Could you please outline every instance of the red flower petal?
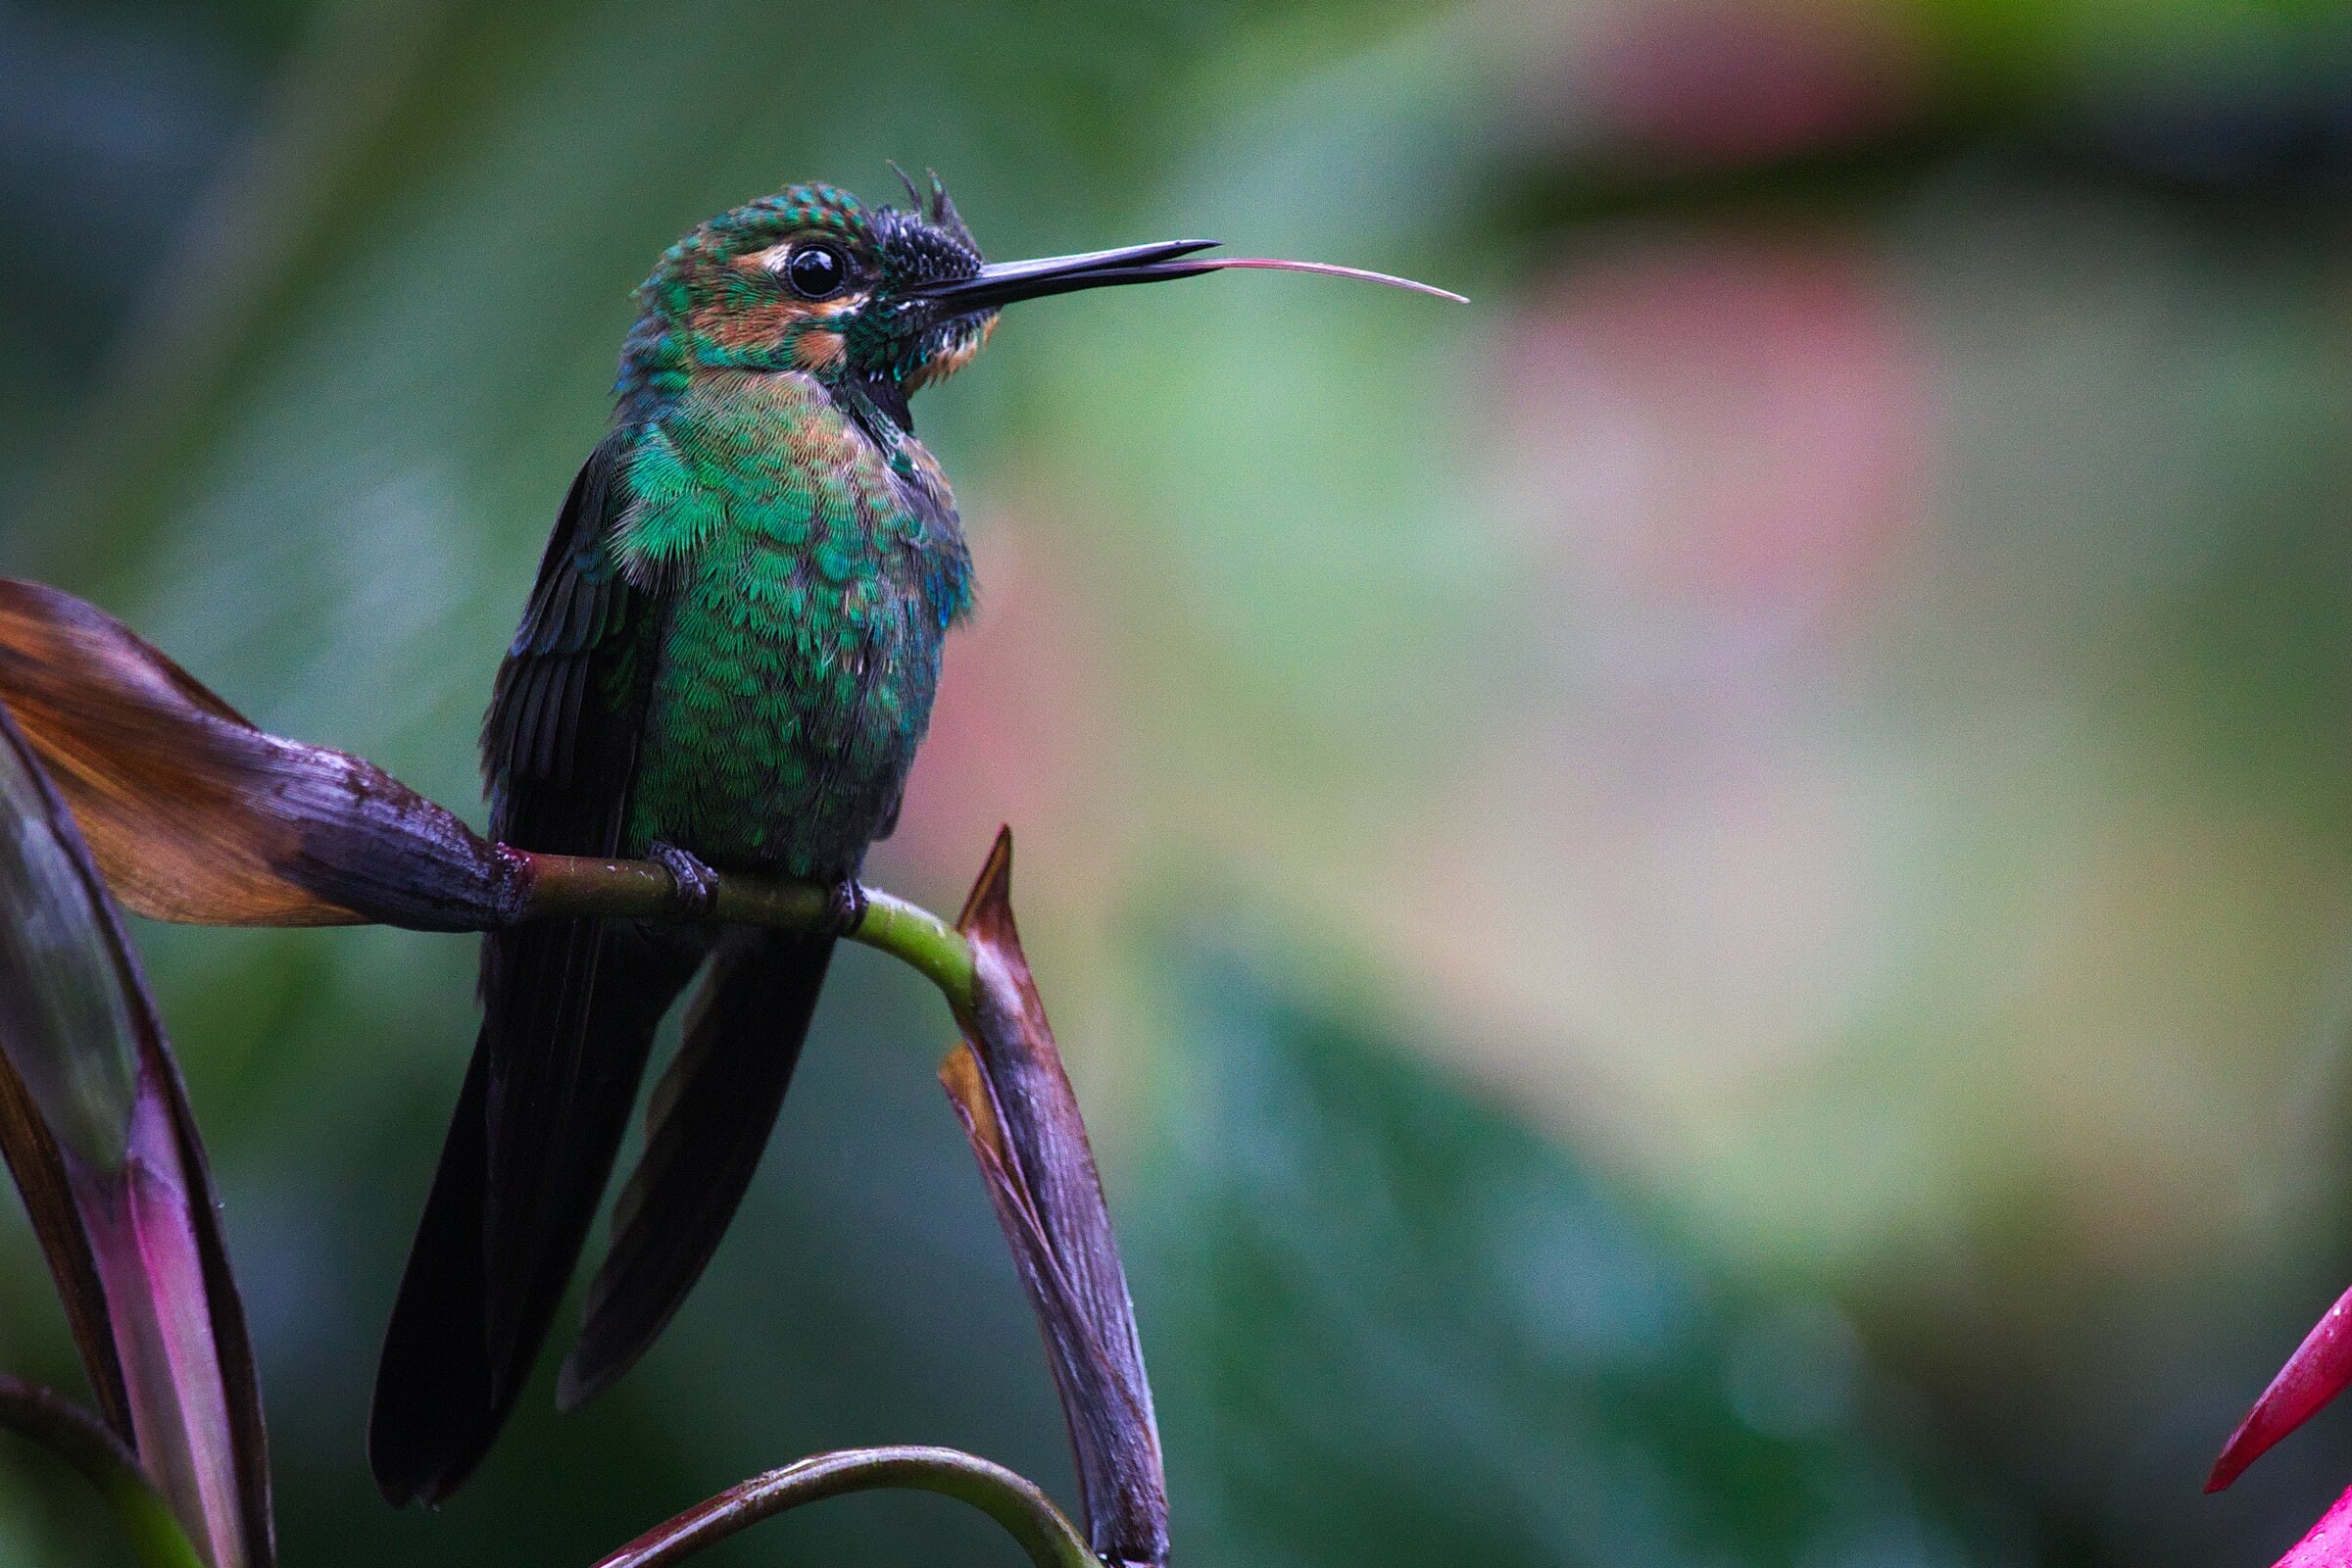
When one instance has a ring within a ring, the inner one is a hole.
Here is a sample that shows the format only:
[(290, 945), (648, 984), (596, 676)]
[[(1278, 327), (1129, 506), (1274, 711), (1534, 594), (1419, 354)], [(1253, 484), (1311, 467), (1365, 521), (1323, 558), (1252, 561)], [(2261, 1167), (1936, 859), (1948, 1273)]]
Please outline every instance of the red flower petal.
[[(2227, 1443), (2205, 1486), (2208, 1494), (2227, 1488), (2260, 1455), (2317, 1412), (2352, 1381), (2352, 1291), (2347, 1291), (2313, 1328)], [(2352, 1561), (2347, 1558), (2309, 1558), (2296, 1561)], [(2341, 1528), (2352, 1533), (2352, 1515)], [(2340, 1502), (2329, 1519), (2346, 1510)]]
[(2274, 1568), (2343, 1568), (2352, 1563), (2352, 1492), (2347, 1492), (2295, 1546), (2279, 1559)]

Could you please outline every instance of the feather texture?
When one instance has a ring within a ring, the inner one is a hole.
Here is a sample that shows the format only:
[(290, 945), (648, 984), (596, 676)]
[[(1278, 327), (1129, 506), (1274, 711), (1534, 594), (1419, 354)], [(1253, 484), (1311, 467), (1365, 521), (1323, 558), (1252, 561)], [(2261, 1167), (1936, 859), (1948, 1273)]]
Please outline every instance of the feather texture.
[[(485, 1018), (387, 1334), (370, 1426), (370, 1456), (379, 1487), (392, 1501), (439, 1500), (464, 1481), (494, 1441), (545, 1337), (594, 1217), (662, 1013), (700, 961), (702, 941), (689, 932), (653, 933), (624, 922), (556, 919), (487, 936), (481, 981)], [(658, 635), (661, 607), (617, 580), (599, 546), (617, 501), (617, 436), (599, 446), (573, 484), (542, 564), (537, 586), (497, 683), (483, 737), (496, 837), (532, 849), (587, 855), (614, 855), (636, 755), (647, 664), (628, 645)]]
[[(930, 713), (946, 629), (969, 608), (969, 559), (944, 478), (903, 418), (908, 345), (889, 341), (802, 357), (797, 333), (839, 324), (790, 293), (767, 259), (796, 234), (856, 251), (858, 275), (888, 277), (893, 262), (872, 216), (840, 191), (808, 185), (716, 219), (674, 247), (640, 293), (645, 311), (624, 347), (615, 425), (572, 482), (496, 684), (482, 736), (495, 837), (525, 850), (627, 858), (679, 849), (717, 868), (847, 880), (892, 821)], [(563, 919), (499, 931), (485, 940), (482, 1028), (387, 1336), (369, 1440), (378, 1486), (396, 1502), (446, 1497), (488, 1450), (548, 1333), (600, 1200), (660, 1017), (714, 944), (720, 953), (677, 1063), (655, 1098), (646, 1159), (626, 1192), (561, 1396), (575, 1403), (617, 1377), (662, 1330), (712, 1253), (751, 1178), (797, 1061), (833, 941)], [(923, 268), (980, 266), (966, 241), (899, 223), (887, 243), (917, 246)]]
[(742, 930), (720, 948), (689, 1016), (680, 1053), (649, 1099), (645, 1152), (614, 1206), (612, 1246), (588, 1294), (583, 1329), (564, 1370), (558, 1402), (567, 1410), (589, 1399), (628, 1369), (668, 1322), (710, 1258), (750, 1184), (792, 1077), (834, 946), (832, 938)]

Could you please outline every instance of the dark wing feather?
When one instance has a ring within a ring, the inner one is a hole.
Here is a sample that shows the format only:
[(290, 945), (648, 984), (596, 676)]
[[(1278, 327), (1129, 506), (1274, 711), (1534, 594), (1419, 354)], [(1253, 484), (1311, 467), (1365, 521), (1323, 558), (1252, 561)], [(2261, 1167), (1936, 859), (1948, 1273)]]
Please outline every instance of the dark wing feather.
[[(575, 477), (542, 559), (532, 596), (497, 678), (482, 736), (483, 769), (494, 800), (493, 835), (519, 844), (534, 828), (608, 843), (615, 839), (634, 762), (636, 713), (590, 713), (582, 708), (591, 666), (610, 665), (629, 622), (653, 619), (631, 612), (653, 608), (619, 576), (605, 552), (605, 542), (624, 504), (625, 483), (620, 473), (623, 437), (617, 432), (599, 446)], [(577, 795), (563, 788), (574, 763), (606, 766), (605, 789)], [(598, 717), (626, 719), (618, 731)], [(585, 846), (573, 853), (601, 853)]]
[(566, 1410), (586, 1401), (625, 1372), (666, 1325), (710, 1258), (745, 1194), (789, 1086), (834, 946), (833, 937), (738, 929), (721, 948), (691, 1010), (678, 1055), (651, 1097), (646, 1150), (614, 1208), (612, 1248), (590, 1288), (580, 1337), (564, 1366), (557, 1398)]
[[(511, 1408), (562, 1298), (608, 1176), (661, 1014), (700, 960), (695, 941), (619, 922), (541, 921), (486, 937), (481, 981), (485, 1018), (387, 1335), (370, 1424), (370, 1457), (379, 1487), (394, 1503), (446, 1497), (484, 1455)], [(497, 837), (524, 848), (586, 855), (615, 854), (632, 777), (647, 676), (664, 607), (612, 572), (602, 544), (623, 505), (619, 435), (601, 444), (575, 479), (543, 560), (534, 591), (496, 685), (482, 739)]]

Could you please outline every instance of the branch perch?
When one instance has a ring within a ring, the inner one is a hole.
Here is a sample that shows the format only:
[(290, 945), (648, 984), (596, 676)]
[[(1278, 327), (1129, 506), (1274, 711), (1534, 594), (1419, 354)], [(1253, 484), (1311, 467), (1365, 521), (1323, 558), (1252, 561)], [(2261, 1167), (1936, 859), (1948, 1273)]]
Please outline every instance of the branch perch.
[[(120, 622), (56, 588), (0, 578), (0, 700), (66, 804), (111, 892), (131, 909), (158, 919), (216, 925), (310, 926), (376, 922), (428, 931), (480, 931), (555, 916), (676, 920), (687, 912), (669, 871), (651, 862), (541, 854), (484, 840), (456, 815), (360, 757), (265, 733)], [(1075, 1452), (1092, 1556), (1116, 1568), (1155, 1568), (1167, 1560), (1168, 1531), (1161, 1451), (1129, 1292), (1088, 1137), (1011, 917), (1011, 836), (1002, 831), (960, 916), (953, 925), (906, 901), (867, 889), (865, 911), (848, 937), (900, 958), (939, 987), (962, 1036), (942, 1070), (1041, 1327)], [(830, 1455), (780, 1471), (682, 1518), (724, 1533), (748, 1510), (869, 1485), (980, 1486), (973, 1475), (997, 1477), (968, 1500), (1003, 1499), (1018, 1478), (947, 1450), (901, 1449), (889, 1461)], [(833, 918), (830, 889), (811, 883), (726, 873), (708, 917), (729, 923), (812, 931)]]
[[(540, 854), (499, 845), (493, 849), (513, 866), (506, 906), (480, 929), (556, 916), (632, 917), (657, 920), (677, 918), (678, 896), (670, 871), (655, 862)], [(846, 937), (893, 956), (932, 981), (960, 1020), (973, 1006), (973, 957), (963, 934), (931, 911), (887, 892), (865, 887), (865, 914)], [(710, 918), (719, 922), (800, 931), (814, 930), (829, 917), (831, 889), (813, 882), (721, 873)]]

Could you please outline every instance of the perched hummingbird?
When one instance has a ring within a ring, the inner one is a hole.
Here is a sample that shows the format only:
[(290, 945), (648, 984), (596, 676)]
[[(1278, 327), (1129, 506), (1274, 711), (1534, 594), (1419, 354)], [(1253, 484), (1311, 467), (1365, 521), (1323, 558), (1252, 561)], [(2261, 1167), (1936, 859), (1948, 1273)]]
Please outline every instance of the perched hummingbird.
[[(850, 930), (863, 908), (856, 880), (869, 844), (889, 834), (933, 704), (945, 633), (971, 608), (971, 564), (945, 475), (912, 432), (908, 395), (968, 364), (1010, 302), (1079, 289), (1176, 278), (1234, 265), (1338, 268), (1198, 258), (1213, 241), (1183, 241), (989, 266), (936, 176), (903, 208), (869, 207), (829, 184), (800, 184), (713, 218), (668, 250), (639, 292), (641, 315), (623, 344), (612, 425), (571, 484), (494, 690), (481, 741), (495, 838), (531, 851), (655, 858), (672, 870), (686, 913), (709, 908), (714, 868), (818, 879), (836, 886), (834, 931)], [(836, 937), (697, 923), (568, 918), (490, 934), (479, 979), (484, 1018), (388, 1330), (371, 1413), (369, 1454), (379, 1488), (394, 1504), (446, 1498), (483, 1458), (525, 1381), (566, 1288), (609, 1177), (659, 1022), (697, 970), (707, 967), (675, 1062), (652, 1096), (644, 1155), (621, 1195), (558, 1399), (575, 1407), (621, 1375), (661, 1332), (711, 1255), (753, 1174), (791, 1078)]]

